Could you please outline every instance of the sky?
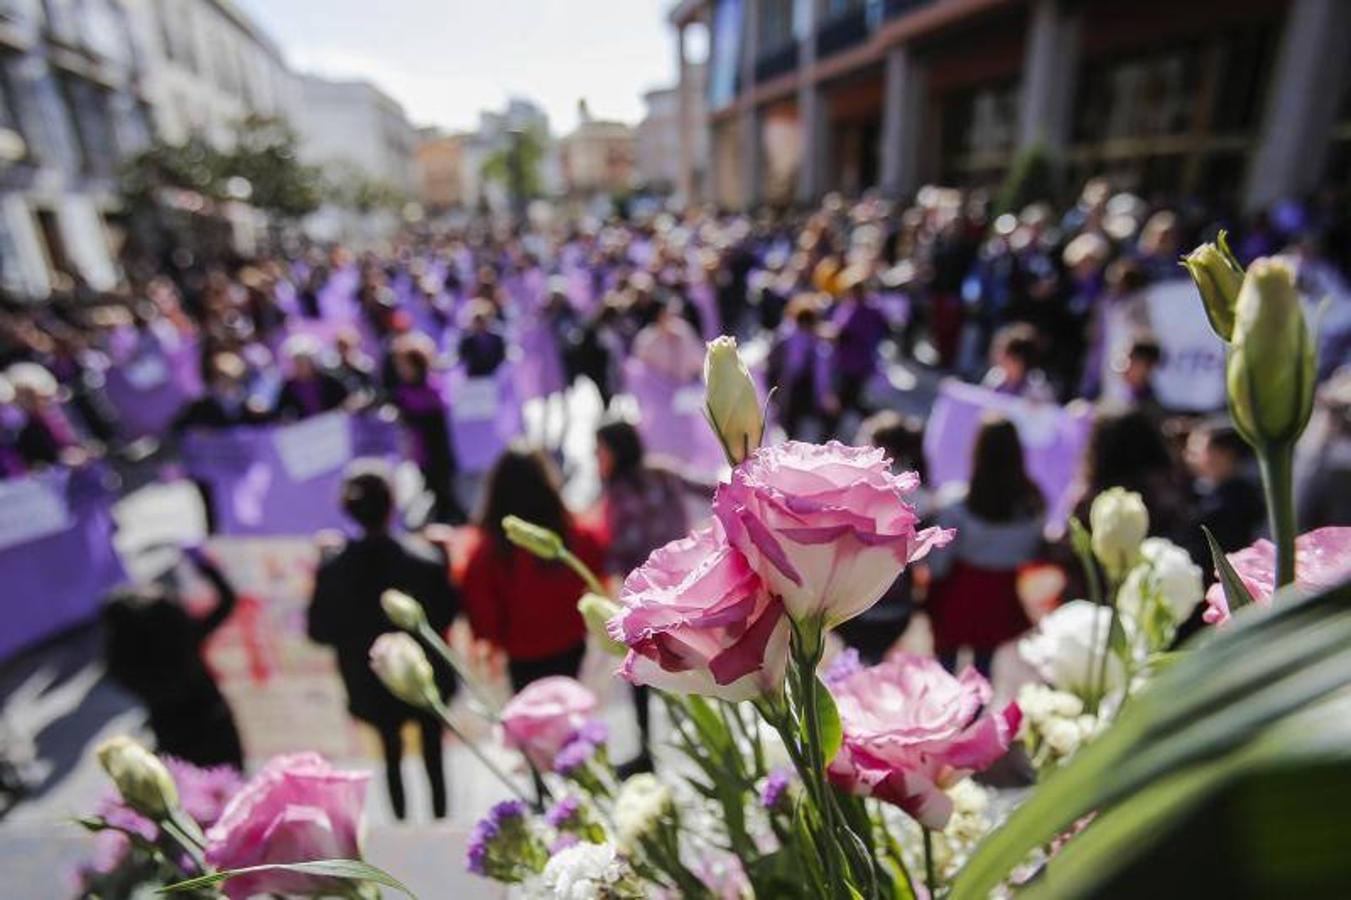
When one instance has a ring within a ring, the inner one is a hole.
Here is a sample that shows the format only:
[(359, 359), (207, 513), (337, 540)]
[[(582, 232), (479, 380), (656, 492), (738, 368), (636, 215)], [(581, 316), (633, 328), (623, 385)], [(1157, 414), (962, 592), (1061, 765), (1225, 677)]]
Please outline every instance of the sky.
[(675, 0), (236, 0), (281, 46), (289, 63), (297, 70), (333, 78), (365, 77), (401, 103), (416, 126), (433, 125), (452, 130), (474, 129), (480, 109), (500, 109), (510, 97), (521, 96), (538, 102), (549, 115), (551, 130), (563, 134), (577, 123), (577, 101), (584, 96), (594, 117), (636, 122), (643, 116), (642, 92), (675, 83), (676, 64), (674, 35), (665, 17)]

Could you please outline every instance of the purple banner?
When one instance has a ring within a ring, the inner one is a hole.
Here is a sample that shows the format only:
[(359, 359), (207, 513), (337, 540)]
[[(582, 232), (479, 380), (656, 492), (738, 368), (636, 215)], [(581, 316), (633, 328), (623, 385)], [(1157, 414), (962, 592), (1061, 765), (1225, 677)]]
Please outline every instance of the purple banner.
[(508, 362), (502, 364), (493, 376), (481, 378), (468, 378), (460, 368), (451, 372), (446, 384), (445, 395), (449, 411), (453, 445), (460, 472), (477, 473), (487, 471), (510, 442), (522, 433), (521, 404), (516, 395), (516, 375), (514, 363)]
[(224, 535), (307, 535), (321, 529), (345, 527), (338, 505), (343, 470), (350, 461), (364, 457), (381, 457), (394, 461), (402, 457), (397, 426), (383, 419), (332, 412), (287, 425), (191, 431), (185, 438), (182, 453), (184, 470), (210, 487), (216, 514), (216, 533)]
[(103, 486), (103, 469), (92, 467), (78, 470), (52, 469), (21, 478), (0, 481), (0, 583), (5, 627), (0, 629), (0, 660), (70, 626), (95, 618), (106, 593), (126, 577), (113, 546), (112, 494)]
[(105, 373), (105, 396), (117, 414), (117, 428), (120, 436), (129, 440), (162, 433), (183, 406), (202, 392), (198, 343), (195, 337), (176, 337), (172, 347), (151, 336), (147, 336), (124, 350)]
[(1088, 408), (1073, 411), (1053, 403), (1038, 403), (950, 379), (942, 384), (925, 429), (924, 444), (930, 486), (935, 489), (952, 482), (965, 483), (969, 478), (974, 443), (983, 417), (987, 412), (998, 413), (1016, 425), (1023, 445), (1028, 473), (1041, 489), (1048, 505), (1048, 521), (1061, 524), (1068, 518), (1074, 501), (1073, 487), (1087, 445), (1092, 424), (1092, 414)]

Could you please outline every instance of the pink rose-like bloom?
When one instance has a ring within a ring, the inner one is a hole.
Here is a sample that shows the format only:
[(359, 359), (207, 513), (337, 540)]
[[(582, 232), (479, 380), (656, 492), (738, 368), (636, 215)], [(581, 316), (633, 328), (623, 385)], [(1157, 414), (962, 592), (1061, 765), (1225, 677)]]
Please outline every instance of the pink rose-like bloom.
[[(317, 753), (308, 752), (275, 757), (229, 801), (216, 824), (207, 831), (206, 860), (216, 869), (234, 869), (265, 864), (359, 858), (359, 826), (369, 775), (335, 769)], [(240, 876), (226, 881), (222, 889), (231, 900), (241, 900), (259, 894), (315, 894), (335, 889), (332, 878), (280, 871), (271, 871)]]
[[(1296, 538), (1295, 585), (1301, 592), (1307, 593), (1330, 587), (1351, 576), (1351, 527), (1326, 527), (1311, 531)], [(1275, 546), (1270, 540), (1261, 539), (1246, 548), (1226, 556), (1255, 602), (1259, 604), (1269, 603), (1275, 588)], [(1230, 613), (1222, 582), (1211, 586), (1206, 595), (1207, 608), (1203, 616), (1207, 623), (1218, 624), (1228, 620)]]
[(844, 734), (843, 746), (827, 770), (832, 782), (845, 791), (898, 805), (927, 828), (943, 828), (954, 806), (945, 790), (971, 773), (985, 768), (1003, 756), (1018, 730), (1022, 714), (1014, 702), (997, 714), (985, 709), (992, 694), (990, 683), (971, 667), (955, 678), (933, 658), (905, 654), (837, 681), (830, 689), (838, 707)]
[(513, 697), (504, 707), (500, 716), (504, 741), (507, 745), (524, 753), (536, 767), (547, 771), (553, 768), (555, 756), (588, 721), (598, 707), (598, 700), (592, 692), (575, 679), (563, 676), (550, 676), (532, 682)]
[(620, 599), (622, 610), (608, 625), (612, 637), (630, 648), (620, 672), (627, 681), (673, 691), (739, 701), (779, 692), (784, 681), (790, 628), (781, 602), (770, 595), (744, 556), (730, 545), (717, 521), (657, 550), (625, 580)]
[(951, 540), (952, 532), (934, 528), (917, 531), (918, 515), (904, 499), (920, 482), (915, 474), (894, 475), (881, 449), (847, 447), (835, 441), (822, 445), (791, 441), (759, 449), (733, 471), (730, 484), (719, 485), (713, 508), (734, 547), (741, 551), (795, 621), (821, 621), (829, 629), (871, 608), (909, 563)]

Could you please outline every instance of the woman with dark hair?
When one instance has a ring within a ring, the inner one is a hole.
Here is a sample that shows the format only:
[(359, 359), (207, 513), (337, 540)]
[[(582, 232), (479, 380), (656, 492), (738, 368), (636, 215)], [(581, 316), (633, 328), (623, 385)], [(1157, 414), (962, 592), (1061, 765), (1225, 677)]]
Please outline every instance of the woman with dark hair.
[(110, 677), (145, 703), (157, 751), (200, 766), (229, 765), (242, 770), (243, 753), (234, 718), (203, 657), (203, 644), (230, 616), (237, 605), (237, 595), (216, 564), (196, 547), (183, 552), (217, 593), (217, 605), (203, 617), (189, 615), (177, 594), (162, 586), (123, 589), (111, 596), (101, 615), (105, 633), (105, 664)]
[(453, 489), (452, 481), (456, 468), (446, 407), (433, 367), (434, 349), (424, 335), (409, 335), (395, 342), (392, 354), (394, 382), (389, 391), (389, 399), (398, 412), (410, 440), (410, 454), (422, 473), (425, 485), (433, 500), (431, 516), (437, 522), (455, 524), (463, 522), (466, 517)]
[(466, 610), (475, 635), (505, 652), (513, 690), (519, 690), (533, 681), (549, 675), (577, 676), (585, 650), (587, 628), (576, 606), (587, 587), (575, 573), (560, 562), (542, 560), (510, 543), (501, 524), (504, 518), (511, 515), (559, 533), (568, 549), (597, 573), (605, 561), (600, 538), (574, 521), (559, 493), (559, 480), (552, 463), (540, 452), (516, 443), (502, 453), (487, 477), (476, 533), (469, 549), (462, 582)]
[[(606, 548), (605, 573), (621, 580), (644, 562), (653, 551), (686, 535), (690, 524), (685, 501), (690, 494), (711, 499), (713, 485), (693, 481), (647, 456), (638, 430), (630, 422), (616, 421), (601, 426), (597, 431), (596, 455), (602, 490), (600, 509), (605, 526)], [(650, 770), (648, 689), (637, 685), (634, 689), (634, 700), (641, 741), (641, 755), (625, 767), (628, 772)]]
[(1120, 487), (1141, 494), (1150, 515), (1150, 534), (1165, 537), (1185, 545), (1188, 539), (1192, 509), (1183, 471), (1156, 418), (1141, 409), (1124, 413), (1099, 416), (1090, 438), (1081, 490), (1074, 514), (1087, 523), (1089, 507), (1098, 494), (1111, 487)]
[(954, 541), (930, 554), (929, 567), (933, 582), (927, 605), (932, 624), (936, 654), (946, 669), (955, 671), (957, 652), (964, 647), (972, 648), (975, 668), (988, 677), (994, 651), (999, 645), (1018, 636), (1030, 626), (1016, 590), (1017, 568), (1035, 558), (1041, 548), (1046, 508), (1042, 494), (1025, 470), (1023, 452), (1015, 425), (1001, 418), (991, 417), (984, 420), (975, 442), (971, 475), (964, 495), (939, 509), (936, 519), (939, 526), (957, 529)]

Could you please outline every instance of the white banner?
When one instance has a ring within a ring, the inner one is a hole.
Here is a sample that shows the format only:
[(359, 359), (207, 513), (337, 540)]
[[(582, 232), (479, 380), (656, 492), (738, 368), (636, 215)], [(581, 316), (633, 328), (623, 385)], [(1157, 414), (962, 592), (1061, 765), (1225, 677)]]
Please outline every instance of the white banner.
[(353, 457), (352, 436), (348, 415), (340, 411), (334, 411), (276, 429), (274, 437), (275, 448), (290, 477), (295, 481), (306, 481), (342, 467)]

